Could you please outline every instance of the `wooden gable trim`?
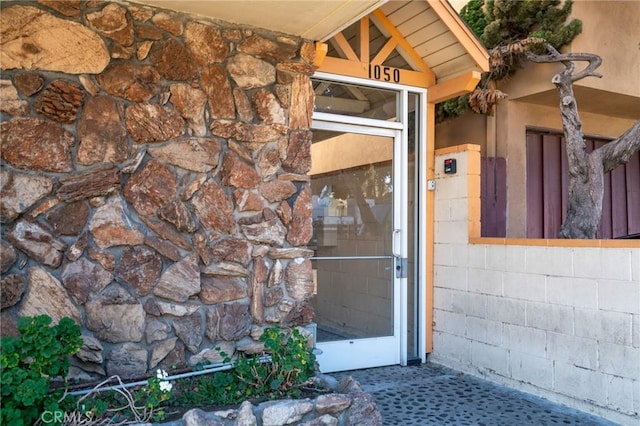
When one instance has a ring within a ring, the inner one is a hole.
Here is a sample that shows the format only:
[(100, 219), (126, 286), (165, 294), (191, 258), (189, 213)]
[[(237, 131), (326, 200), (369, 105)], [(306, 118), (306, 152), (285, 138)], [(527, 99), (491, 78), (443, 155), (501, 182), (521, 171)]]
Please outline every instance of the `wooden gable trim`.
[(436, 78), (433, 72), (411, 45), (397, 29), (380, 9), (376, 9), (372, 14), (374, 18), (389, 34), (391, 38), (396, 40), (399, 46), (406, 54), (408, 58), (405, 57), (413, 66), (429, 76), (432, 81), (432, 84), (435, 84)]
[[(318, 71), (333, 74), (343, 75), (366, 79), (370, 78), (368, 64), (335, 57), (327, 56)], [(387, 67), (391, 73), (396, 72), (400, 75), (400, 81), (404, 84), (411, 86), (426, 88), (430, 87), (432, 84), (428, 75), (422, 72), (403, 69), (399, 69), (391, 67)]]
[(445, 81), (429, 88), (427, 96), (428, 96), (428, 102), (437, 103), (468, 93), (474, 90), (481, 78), (481, 73), (478, 71), (471, 71), (456, 77)]
[(428, 4), (459, 41), (483, 72), (489, 72), (489, 56), (487, 52), (475, 35), (461, 19), (457, 13), (446, 0), (426, 0)]
[(348, 42), (342, 32), (335, 34), (332, 40), (335, 48), (349, 60), (355, 62), (361, 62), (357, 55)]
[(369, 21), (369, 17), (365, 15), (360, 21), (360, 50), (361, 54), (360, 57), (360, 61), (364, 63), (368, 63), (370, 56), (370, 44)]
[[(372, 74), (372, 69), (379, 73), (380, 68), (394, 76), (401, 76), (395, 81), (407, 85), (429, 89), (428, 102), (437, 103), (473, 91), (480, 79), (480, 71), (471, 71), (437, 84), (434, 72), (393, 24), (381, 9), (377, 9), (369, 15), (362, 18), (359, 24), (360, 37), (359, 54), (355, 52), (342, 32), (336, 34), (330, 41), (343, 58), (326, 56), (326, 50), (317, 51), (315, 65), (320, 72), (370, 79), (379, 79)], [(482, 71), (488, 71), (488, 53), (468, 27), (464, 24), (455, 11), (445, 0), (424, 0), (456, 38)], [(372, 60), (370, 56), (369, 24), (371, 19), (388, 39)], [(400, 69), (381, 65), (397, 49), (414, 70)], [(326, 44), (316, 43), (317, 47), (326, 48)]]
[(371, 65), (378, 65), (382, 64), (385, 59), (391, 54), (398, 44), (397, 40), (390, 38), (380, 50), (376, 56), (371, 60)]
[(370, 16), (363, 17), (360, 21), (360, 58), (350, 45), (342, 32), (335, 34), (330, 42), (344, 58), (326, 56), (326, 51), (318, 51), (318, 47), (325, 48), (326, 44), (316, 43), (317, 52), (314, 64), (319, 69), (317, 71), (368, 79), (372, 79), (371, 67), (380, 66), (396, 48), (400, 48), (408, 57), (408, 61), (417, 71), (384, 66), (386, 72), (394, 76), (399, 76), (400, 83), (412, 86), (427, 88), (435, 84), (435, 74), (415, 51), (407, 41), (380, 10), (376, 10), (371, 15), (378, 25), (388, 33), (390, 38), (372, 60), (370, 60), (370, 35), (369, 28)]
[(328, 52), (328, 44), (326, 43), (320, 42), (316, 42), (315, 45), (315, 57), (313, 63), (313, 65), (317, 68), (319, 68), (322, 64), (326, 57)]

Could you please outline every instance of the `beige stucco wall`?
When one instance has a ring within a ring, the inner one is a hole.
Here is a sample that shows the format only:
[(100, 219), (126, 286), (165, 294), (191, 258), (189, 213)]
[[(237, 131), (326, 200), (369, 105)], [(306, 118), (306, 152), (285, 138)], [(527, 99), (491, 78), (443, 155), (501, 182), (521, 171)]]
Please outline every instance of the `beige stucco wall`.
[(436, 130), (436, 138), (435, 145), (436, 149), (459, 145), (465, 143), (478, 144), (481, 148), (482, 157), (486, 155), (486, 144), (485, 144), (487, 128), (487, 121), (485, 117), (477, 114), (467, 113), (461, 118), (452, 120), (448, 120), (437, 125)]
[(579, 85), (635, 96), (640, 96), (640, 49), (638, 44), (640, 40), (640, 2), (635, 0), (625, 1), (597, 1), (579, 0), (574, 3), (572, 15), (583, 22), (583, 33), (575, 39), (569, 49), (574, 52), (596, 52), (603, 58), (603, 62), (598, 71), (606, 77), (601, 79), (592, 78), (581, 81)]

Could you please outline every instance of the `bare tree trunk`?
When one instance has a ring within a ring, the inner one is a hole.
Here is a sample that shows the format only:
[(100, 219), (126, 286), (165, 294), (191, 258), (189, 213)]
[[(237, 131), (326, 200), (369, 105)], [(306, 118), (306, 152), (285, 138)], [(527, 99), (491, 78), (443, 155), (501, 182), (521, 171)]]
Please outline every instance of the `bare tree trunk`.
[(576, 101), (573, 91), (572, 71), (573, 62), (570, 66), (566, 65), (565, 71), (555, 75), (552, 81), (559, 90), (560, 107), (565, 137), (565, 145), (568, 161), (568, 202), (566, 218), (559, 231), (559, 238), (595, 238), (602, 212), (602, 204), (604, 184), (604, 177), (601, 167), (591, 161), (587, 153)]
[[(593, 239), (596, 235), (601, 217), (603, 204), (604, 182), (603, 168), (597, 161), (593, 162), (594, 157), (588, 157), (584, 168), (573, 165), (569, 165), (568, 202), (566, 218), (559, 231), (559, 238), (576, 239)], [(579, 174), (578, 168), (582, 169), (584, 175)]]
[[(568, 160), (569, 173), (567, 216), (559, 231), (559, 238), (569, 238), (592, 239), (596, 237), (602, 213), (604, 186), (604, 174), (619, 165), (628, 161), (631, 156), (640, 149), (640, 121), (636, 123), (619, 138), (594, 151), (587, 153), (576, 101), (573, 91), (573, 82), (588, 76), (602, 77), (594, 71), (601, 63), (601, 58), (594, 54), (575, 53), (561, 54), (548, 44), (549, 55), (537, 55), (529, 53), (528, 58), (535, 62), (560, 62), (566, 67), (563, 71), (555, 75), (552, 80), (559, 92), (561, 113), (564, 131), (566, 152)], [(582, 70), (574, 74), (575, 61), (587, 61), (588, 65)]]

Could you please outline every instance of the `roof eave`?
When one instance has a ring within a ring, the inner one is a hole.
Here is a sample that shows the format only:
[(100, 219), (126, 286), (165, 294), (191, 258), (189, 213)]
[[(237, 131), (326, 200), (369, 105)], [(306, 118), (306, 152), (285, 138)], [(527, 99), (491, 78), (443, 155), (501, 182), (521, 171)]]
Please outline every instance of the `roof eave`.
[(454, 35), (459, 41), (467, 52), (473, 59), (482, 72), (489, 72), (489, 54), (485, 48), (476, 36), (462, 20), (459, 15), (447, 0), (426, 0), (432, 9), (447, 26)]

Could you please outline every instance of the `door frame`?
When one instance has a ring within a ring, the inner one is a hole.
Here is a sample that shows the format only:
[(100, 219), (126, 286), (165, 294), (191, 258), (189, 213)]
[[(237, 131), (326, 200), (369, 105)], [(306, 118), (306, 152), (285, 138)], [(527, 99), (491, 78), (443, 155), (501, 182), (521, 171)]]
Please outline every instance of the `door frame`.
[[(427, 123), (426, 117), (427, 91), (422, 88), (318, 72), (312, 77), (335, 82), (355, 84), (398, 91), (400, 95), (398, 114), (403, 118), (400, 122), (371, 119), (345, 115), (317, 112), (313, 112), (312, 130), (319, 126), (328, 130), (339, 128), (345, 130), (358, 130), (361, 134), (364, 128), (373, 134), (399, 132), (400, 143), (394, 140), (394, 162), (398, 161), (398, 167), (394, 167), (394, 185), (398, 182), (402, 182), (402, 188), (398, 192), (394, 187), (394, 230), (404, 223), (397, 247), (395, 232), (392, 237), (394, 246), (400, 249), (398, 254), (402, 257), (408, 257), (408, 244), (407, 227), (408, 213), (406, 208), (408, 193), (408, 174), (403, 181), (402, 174), (407, 168), (408, 125), (407, 120), (409, 110), (408, 97), (410, 92), (419, 96), (417, 105), (421, 113), (415, 117), (419, 124), (416, 139), (416, 151), (415, 166), (417, 171), (416, 196), (417, 211), (415, 217), (416, 223), (425, 224), (427, 216), (426, 211), (427, 155), (426, 151)], [(415, 320), (416, 334), (418, 342), (418, 353), (421, 362), (426, 362), (426, 299), (425, 295), (426, 285), (426, 245), (427, 239), (425, 226), (414, 227), (419, 234), (414, 237), (416, 270), (408, 272), (414, 274), (415, 286), (414, 301), (417, 305), (417, 314)], [(394, 329), (395, 349), (394, 364), (407, 365), (408, 331), (408, 310), (415, 308), (408, 305), (407, 278), (394, 278)], [(373, 344), (367, 354), (377, 354), (384, 345), (380, 345), (380, 338), (369, 338), (350, 341), (355, 346), (359, 340), (367, 350), (369, 344)], [(371, 356), (370, 365), (356, 367), (363, 368), (376, 366), (376, 356)], [(325, 342), (320, 345), (327, 348), (336, 342)]]

